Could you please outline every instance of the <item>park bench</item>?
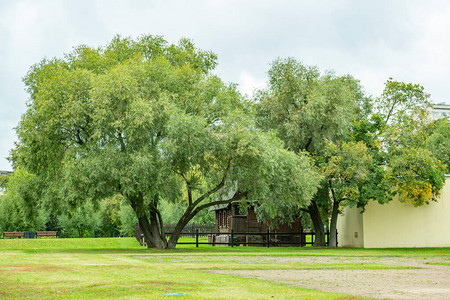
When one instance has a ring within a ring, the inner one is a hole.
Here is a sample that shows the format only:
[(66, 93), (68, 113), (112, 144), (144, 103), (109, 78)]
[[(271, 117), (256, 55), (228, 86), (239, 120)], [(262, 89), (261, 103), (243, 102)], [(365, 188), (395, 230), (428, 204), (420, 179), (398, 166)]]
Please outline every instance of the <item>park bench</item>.
[(57, 237), (57, 231), (37, 231), (36, 234), (37, 237)]
[(25, 233), (23, 232), (3, 232), (3, 238), (8, 237), (14, 237), (23, 238)]

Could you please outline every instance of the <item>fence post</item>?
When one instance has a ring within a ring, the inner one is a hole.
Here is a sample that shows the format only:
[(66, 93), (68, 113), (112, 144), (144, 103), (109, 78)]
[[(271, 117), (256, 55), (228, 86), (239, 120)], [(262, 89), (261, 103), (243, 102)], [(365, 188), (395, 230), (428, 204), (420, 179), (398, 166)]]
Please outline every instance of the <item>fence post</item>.
[(270, 232), (268, 228), (267, 230), (267, 248), (271, 247), (270, 246)]
[(233, 247), (234, 240), (234, 236), (233, 229), (231, 229), (231, 247)]
[(199, 230), (200, 229), (196, 228), (196, 245), (197, 249), (198, 247), (199, 243), (198, 245), (199, 237)]

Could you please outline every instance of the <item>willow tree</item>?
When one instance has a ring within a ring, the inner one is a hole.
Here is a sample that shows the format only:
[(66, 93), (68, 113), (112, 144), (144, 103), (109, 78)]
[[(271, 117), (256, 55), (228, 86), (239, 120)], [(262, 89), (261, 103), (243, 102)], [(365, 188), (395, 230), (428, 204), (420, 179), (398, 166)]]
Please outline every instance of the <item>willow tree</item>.
[[(268, 72), (269, 78), (267, 88), (256, 93), (258, 125), (265, 130), (273, 130), (284, 141), (287, 148), (301, 155), (305, 150), (315, 160), (322, 155), (324, 150), (328, 143), (336, 143), (342, 141), (348, 137), (354, 120), (359, 109), (365, 101), (359, 82), (350, 76), (337, 76), (332, 73), (320, 74), (317, 67), (305, 65), (292, 58), (280, 59), (273, 62)], [(309, 206), (302, 209), (310, 215), (316, 234), (315, 244), (321, 246), (325, 245), (324, 225), (322, 220), (327, 219), (321, 212), (321, 206), (328, 212), (329, 208), (328, 184), (325, 181)]]
[[(136, 215), (149, 247), (174, 248), (181, 230), (197, 213), (212, 206), (242, 199), (255, 200), (267, 211), (275, 211), (278, 206), (288, 203), (300, 207), (308, 204), (317, 189), (319, 175), (306, 155), (297, 155), (285, 149), (283, 143), (274, 136), (260, 131), (254, 123), (251, 109), (232, 84), (226, 84), (210, 72), (216, 67), (216, 54), (198, 49), (188, 40), (183, 39), (177, 44), (169, 44), (162, 37), (144, 36), (136, 40), (117, 37), (104, 47), (94, 48), (81, 45), (62, 58), (41, 61), (30, 69), (24, 80), (30, 96), (28, 108), (17, 129), (18, 142), (11, 156), (14, 166), (20, 166), (41, 179), (44, 185), (43, 199), (48, 203), (67, 203), (73, 206), (88, 200), (94, 202), (120, 193), (128, 202)], [(169, 240), (165, 236), (163, 222), (158, 206), (161, 198), (185, 204), (185, 210)]]

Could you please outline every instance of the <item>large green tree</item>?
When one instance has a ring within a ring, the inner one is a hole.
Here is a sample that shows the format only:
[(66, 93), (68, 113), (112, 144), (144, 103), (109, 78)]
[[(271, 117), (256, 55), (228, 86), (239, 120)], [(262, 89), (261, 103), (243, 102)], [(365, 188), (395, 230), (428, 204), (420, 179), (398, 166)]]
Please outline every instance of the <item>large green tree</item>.
[[(279, 137), (284, 141), (287, 148), (301, 155), (306, 150), (315, 160), (322, 155), (325, 148), (329, 142), (333, 143), (341, 141), (347, 137), (352, 126), (352, 122), (356, 114), (366, 101), (358, 81), (350, 76), (337, 76), (330, 72), (321, 75), (318, 69), (312, 66), (307, 66), (292, 58), (280, 59), (274, 60), (268, 72), (269, 79), (267, 88), (256, 93), (258, 125), (265, 130), (274, 130)], [(328, 218), (321, 215), (321, 207), (327, 210), (329, 205), (328, 186), (324, 181), (319, 192), (315, 196), (312, 202), (305, 210), (310, 215), (316, 234), (315, 245), (324, 246), (325, 242), (324, 225), (323, 220)]]
[[(401, 202), (408, 202), (416, 206), (420, 206), (435, 200), (445, 182), (445, 164), (426, 147), (434, 144), (433, 139), (429, 139), (429, 130), (432, 126), (430, 112), (431, 104), (429, 96), (421, 85), (396, 81), (391, 78), (386, 83), (382, 95), (376, 99), (375, 113), (383, 119), (382, 127), (376, 135), (381, 144), (381, 151), (384, 151), (385, 167), (390, 185), (390, 199), (396, 195)], [(435, 137), (439, 136), (439, 130), (437, 130)]]
[[(94, 48), (85, 46), (78, 47), (61, 59), (44, 60), (31, 68), (24, 80), (30, 95), (27, 111), (17, 128), (18, 142), (11, 156), (15, 167), (19, 166), (38, 177), (43, 184), (43, 199), (48, 203), (68, 203), (74, 206), (88, 200), (96, 201), (119, 194), (130, 204), (143, 231), (148, 247), (174, 248), (183, 227), (199, 212), (212, 206), (242, 199), (255, 199), (267, 212), (275, 211), (277, 206), (286, 203), (299, 207), (307, 205), (314, 194), (320, 177), (308, 157), (299, 151), (295, 154), (284, 149), (283, 143), (273, 135), (261, 132), (254, 123), (251, 106), (240, 96), (234, 84), (226, 84), (210, 72), (216, 67), (216, 57), (213, 53), (195, 48), (191, 41), (184, 39), (177, 44), (168, 44), (162, 37), (144, 36), (136, 40), (116, 37), (105, 47)], [(185, 210), (168, 242), (163, 229), (163, 220), (158, 205), (163, 198), (184, 203)]]
[(345, 142), (338, 145), (330, 143), (325, 149), (321, 161), (322, 169), (326, 179), (326, 183), (329, 193), (330, 202), (332, 207), (330, 221), (330, 234), (329, 247), (337, 247), (337, 219), (339, 213), (343, 206), (355, 207), (360, 206), (362, 196), (367, 196), (364, 190), (370, 182), (372, 178), (370, 173), (373, 172), (373, 156), (363, 141), (356, 142)]

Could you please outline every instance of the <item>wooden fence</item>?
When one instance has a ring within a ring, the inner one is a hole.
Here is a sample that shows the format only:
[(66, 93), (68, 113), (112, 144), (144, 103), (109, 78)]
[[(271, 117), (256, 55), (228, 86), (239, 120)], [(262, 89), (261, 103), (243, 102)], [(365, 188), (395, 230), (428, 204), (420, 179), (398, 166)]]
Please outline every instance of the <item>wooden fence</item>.
[[(180, 235), (186, 237), (195, 237), (195, 242), (177, 242), (177, 244), (181, 244), (196, 245), (197, 248), (200, 245), (209, 245), (214, 246), (218, 245), (225, 246), (230, 246), (232, 247), (242, 245), (250, 245), (257, 246), (257, 245), (269, 247), (274, 246), (297, 246), (314, 245), (315, 237), (315, 233), (311, 231), (307, 231), (295, 233), (271, 232), (268, 230), (262, 233), (250, 232), (234, 232), (232, 229), (230, 233), (200, 232), (197, 228), (195, 232), (184, 232)], [(211, 239), (212, 236), (226, 236), (229, 238), (224, 242)], [(330, 234), (328, 230), (325, 234), (326, 243), (328, 246)], [(200, 241), (198, 237), (209, 236), (208, 241)], [(244, 237), (246, 240), (237, 239)], [(254, 239), (249, 239), (248, 237), (252, 237)], [(311, 236), (308, 240), (307, 236)], [(258, 242), (258, 238), (253, 237), (260, 237)], [(167, 235), (172, 234), (168, 232)]]
[[(254, 245), (264, 246), (268, 247), (275, 246), (297, 246), (314, 245), (315, 239), (315, 233), (310, 230), (305, 230), (302, 232), (293, 233), (277, 232), (270, 232), (270, 230), (261, 233), (253, 232), (235, 232), (232, 230), (228, 233), (219, 233), (215, 232), (215, 224), (203, 224), (201, 225), (193, 223), (187, 225), (181, 232), (180, 237), (188, 237), (195, 238), (195, 242), (184, 242), (178, 241), (177, 244), (196, 245), (197, 248), (200, 245), (223, 246)], [(135, 227), (135, 236), (141, 245), (144, 245), (144, 236), (136, 222)], [(176, 225), (165, 225), (164, 229), (166, 236), (170, 236)], [(326, 243), (328, 246), (330, 234), (328, 230), (325, 234)], [(208, 237), (207, 241), (198, 239), (201, 237)], [(220, 236), (219, 241), (214, 237)]]
[[(215, 229), (215, 224), (200, 224), (192, 223), (185, 226), (182, 231), (182, 236), (189, 237), (195, 237), (196, 235), (197, 230), (199, 235), (199, 236), (203, 237), (208, 235), (209, 233), (214, 231)], [(164, 231), (169, 233), (170, 234), (175, 229), (176, 225), (168, 224), (170, 225), (164, 225)]]

